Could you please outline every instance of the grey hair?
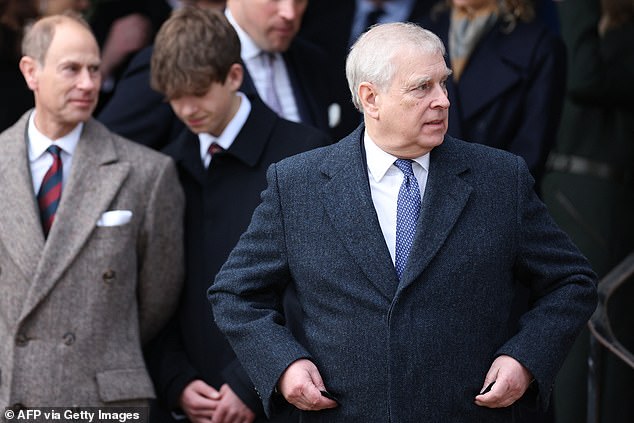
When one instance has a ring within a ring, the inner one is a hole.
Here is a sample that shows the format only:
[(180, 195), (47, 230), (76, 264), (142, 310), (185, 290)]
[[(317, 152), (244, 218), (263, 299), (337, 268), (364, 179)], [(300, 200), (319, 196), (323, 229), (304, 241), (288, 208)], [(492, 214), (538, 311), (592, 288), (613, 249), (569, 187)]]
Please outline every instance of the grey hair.
[(79, 14), (73, 11), (69, 11), (62, 14), (43, 17), (27, 26), (25, 30), (25, 34), (22, 43), (22, 54), (30, 57), (36, 60), (43, 67), (46, 55), (54, 37), (56, 28), (63, 23), (74, 22), (87, 30), (92, 35), (91, 28), (85, 19)]
[(376, 25), (361, 35), (351, 48), (346, 61), (346, 75), (353, 103), (358, 110), (363, 111), (358, 94), (358, 87), (363, 82), (369, 82), (375, 85), (380, 89), (387, 89), (396, 71), (392, 60), (396, 55), (405, 51), (414, 52), (423, 55), (434, 54), (438, 53), (445, 57), (446, 52), (443, 42), (432, 32), (412, 23), (398, 22)]

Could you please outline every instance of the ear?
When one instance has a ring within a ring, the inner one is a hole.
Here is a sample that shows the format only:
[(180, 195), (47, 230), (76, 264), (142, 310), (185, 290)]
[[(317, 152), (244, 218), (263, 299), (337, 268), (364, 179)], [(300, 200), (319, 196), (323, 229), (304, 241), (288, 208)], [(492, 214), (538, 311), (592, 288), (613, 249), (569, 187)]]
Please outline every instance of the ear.
[(227, 75), (226, 82), (231, 87), (233, 91), (237, 91), (240, 87), (242, 85), (244, 72), (242, 65), (238, 63), (231, 64), (231, 66)]
[(375, 119), (378, 119), (379, 111), (379, 96), (376, 87), (372, 83), (368, 82), (361, 82), (358, 88), (358, 94), (360, 102), (363, 108), (364, 114)]
[(32, 91), (36, 91), (38, 84), (38, 77), (39, 65), (36, 60), (31, 57), (27, 56), (23, 56), (19, 63), (19, 67), (28, 86)]

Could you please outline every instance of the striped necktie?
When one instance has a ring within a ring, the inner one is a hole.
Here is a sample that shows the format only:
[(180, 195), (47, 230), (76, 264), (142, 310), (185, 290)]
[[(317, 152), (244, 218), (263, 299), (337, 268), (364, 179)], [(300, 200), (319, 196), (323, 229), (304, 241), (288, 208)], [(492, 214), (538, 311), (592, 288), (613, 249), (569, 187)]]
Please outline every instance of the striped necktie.
[(53, 223), (58, 206), (61, 198), (62, 182), (62, 163), (60, 154), (62, 149), (55, 145), (51, 145), (46, 151), (53, 156), (53, 163), (46, 173), (44, 177), (37, 196), (40, 212), (40, 216), (45, 237), (47, 236)]

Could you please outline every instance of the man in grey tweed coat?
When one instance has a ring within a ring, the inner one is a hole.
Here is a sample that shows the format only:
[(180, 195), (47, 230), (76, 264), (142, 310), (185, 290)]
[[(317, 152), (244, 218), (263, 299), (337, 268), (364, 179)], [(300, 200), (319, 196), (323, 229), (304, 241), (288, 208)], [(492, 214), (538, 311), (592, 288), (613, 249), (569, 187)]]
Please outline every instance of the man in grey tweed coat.
[[(502, 423), (516, 421), (524, 403), (547, 405), (555, 376), (572, 342), (597, 305), (595, 276), (585, 259), (552, 220), (536, 195), (525, 161), (509, 153), (445, 136), (449, 104), (445, 82), (450, 76), (440, 39), (417, 25), (397, 23), (375, 26), (359, 39), (348, 56), (347, 73), (354, 103), (363, 111), (365, 124), (336, 144), (288, 158), (270, 166), (268, 186), (248, 228), (209, 289), (214, 315), (250, 376), (268, 412), (284, 399), (302, 410), (301, 420), (307, 422), (401, 422)], [(300, 333), (289, 332), (280, 311), (280, 293), (292, 283), (303, 313)], [(531, 307), (517, 323), (513, 317), (513, 299), (521, 283), (531, 292)], [(403, 216), (411, 222), (401, 226)], [(421, 210), (416, 214), (416, 196)]]
[[(13, 407), (143, 405), (155, 394), (143, 360), (141, 344), (158, 332), (177, 303), (182, 279), (182, 232), (183, 196), (172, 161), (167, 157), (114, 135), (91, 118), (99, 89), (99, 52), (96, 41), (83, 20), (71, 16), (53, 16), (38, 21), (25, 36), (21, 70), (35, 97), (35, 108), (0, 135), (0, 301), (0, 408)], [(56, 209), (45, 220), (38, 204), (39, 195), (50, 175), (57, 175), (62, 198)]]

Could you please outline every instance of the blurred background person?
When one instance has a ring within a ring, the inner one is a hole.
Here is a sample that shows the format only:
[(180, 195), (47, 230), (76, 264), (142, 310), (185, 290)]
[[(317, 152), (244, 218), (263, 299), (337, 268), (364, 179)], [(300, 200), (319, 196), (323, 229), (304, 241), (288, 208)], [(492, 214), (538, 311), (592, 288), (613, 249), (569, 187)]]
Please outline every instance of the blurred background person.
[[(171, 324), (148, 351), (151, 373), (154, 378), (161, 407), (152, 408), (152, 422), (173, 422), (175, 415), (185, 414), (192, 421), (235, 422), (266, 421), (257, 392), (230, 346), (215, 324), (204, 293), (249, 223), (254, 209), (260, 203), (260, 194), (266, 185), (266, 172), (271, 164), (291, 155), (330, 144), (327, 135), (311, 127), (282, 119), (266, 106), (256, 94), (246, 95), (239, 91), (244, 73), (240, 55), (240, 39), (222, 12), (186, 6), (175, 12), (166, 22), (157, 35), (151, 63), (152, 86), (166, 98), (176, 114), (188, 128), (163, 151), (174, 159), (186, 194), (185, 237), (186, 265), (186, 281), (179, 308)], [(291, 416), (278, 415), (275, 422), (297, 421)]]
[(565, 78), (565, 50), (562, 40), (540, 20), (535, 18), (533, 3), (528, 0), (449, 0), (436, 5), (427, 19), (422, 20), (422, 25), (439, 35), (449, 50), (447, 60), (453, 73), (447, 84), (451, 103), (448, 134), (458, 138), (481, 143), (509, 151), (523, 157), (538, 185), (543, 173), (546, 158), (554, 143), (562, 109)]
[[(599, 276), (604, 276), (634, 249), (634, 108), (631, 101), (634, 96), (634, 3), (630, 0), (566, 0), (559, 3), (562, 34), (568, 49), (568, 79), (564, 109), (556, 146), (549, 158), (543, 185), (544, 199), (552, 215), (588, 258)], [(586, 422), (588, 335), (587, 330), (577, 341), (558, 377), (554, 394), (557, 423)], [(610, 352), (606, 352), (599, 371), (603, 376), (601, 383), (600, 422), (613, 423), (634, 422), (634, 371)], [(630, 351), (634, 351), (634, 314), (632, 310), (634, 288), (631, 283), (622, 286), (611, 298), (609, 306), (612, 327), (619, 341)]]
[(2, 95), (0, 99), (0, 131), (4, 130), (17, 121), (20, 116), (34, 105), (33, 96), (26, 83), (18, 66), (21, 56), (21, 46), (23, 30), (26, 24), (38, 16), (37, 2), (33, 0), (0, 0), (0, 91)]
[(299, 35), (304, 38), (314, 43), (327, 53), (327, 61), (324, 66), (333, 70), (333, 86), (329, 89), (335, 94), (335, 103), (340, 105), (340, 122), (333, 130), (333, 139), (340, 139), (356, 128), (362, 122), (362, 116), (350, 100), (350, 94), (345, 74), (345, 62), (349, 49), (360, 34), (373, 24), (404, 21), (415, 21), (425, 16), (436, 0), (316, 0), (309, 2)]
[(65, 13), (70, 10), (83, 14), (88, 11), (91, 5), (91, 0), (39, 0), (40, 12), (42, 16), (47, 16)]
[[(325, 54), (313, 45), (296, 37), (308, 0), (230, 0), (226, 3), (225, 14), (240, 36), (245, 73), (242, 90), (246, 94), (256, 93), (279, 115), (289, 120), (304, 123), (328, 132), (331, 124), (327, 113), (332, 104), (330, 69), (324, 68)], [(162, 148), (182, 130), (182, 125), (164, 101), (163, 97), (150, 88), (149, 83), (151, 48), (140, 52), (130, 64), (111, 99), (97, 117), (112, 130), (136, 141), (157, 148)], [(194, 2), (199, 6), (221, 7), (217, 2)]]

